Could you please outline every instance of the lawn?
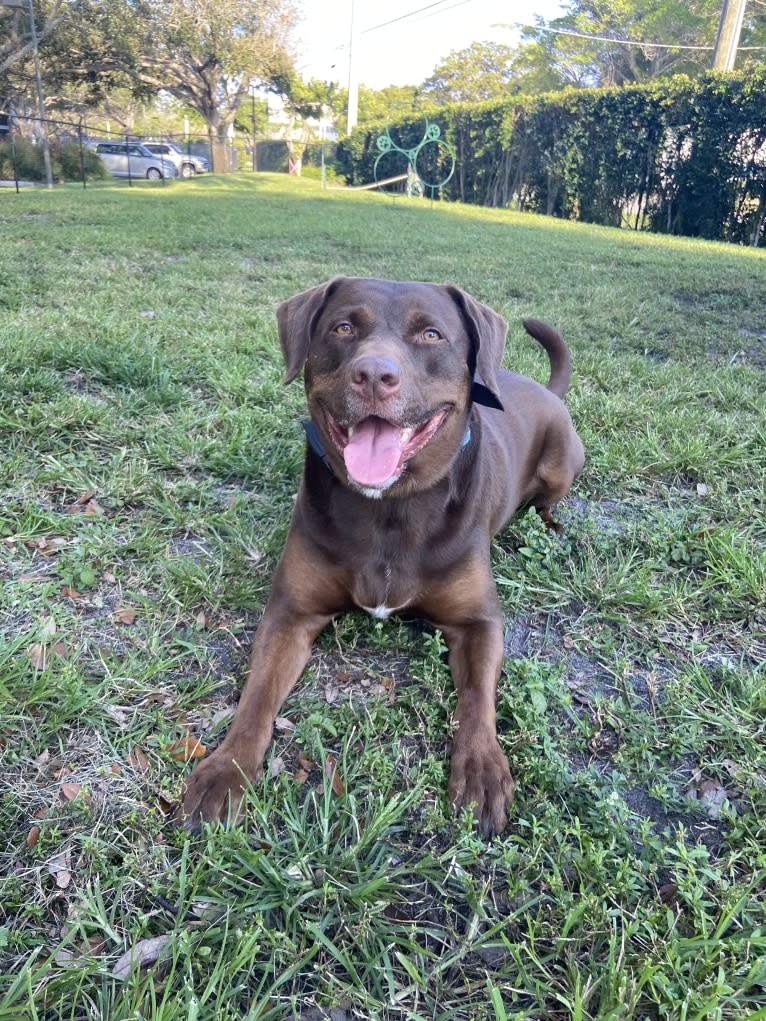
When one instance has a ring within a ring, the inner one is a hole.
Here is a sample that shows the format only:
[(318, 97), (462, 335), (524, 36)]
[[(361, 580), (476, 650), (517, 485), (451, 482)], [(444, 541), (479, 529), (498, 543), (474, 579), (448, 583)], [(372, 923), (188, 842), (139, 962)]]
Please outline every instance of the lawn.
[[(399, 1019), (447, 1020), (766, 1019), (766, 529), (763, 516), (766, 469), (766, 252), (585, 226), (514, 213), (322, 189), (315, 182), (260, 175), (129, 187), (115, 184), (0, 195), (0, 629), (0, 1019), (208, 1021)], [(526, 314), (557, 324), (572, 347), (576, 372), (567, 401), (588, 455), (586, 468), (558, 513), (564, 533), (547, 533), (533, 513), (519, 514), (493, 545), (493, 567), (506, 616), (506, 661), (498, 699), (498, 730), (518, 785), (509, 829), (489, 843), (449, 811), (446, 797), (448, 734), (454, 699), (441, 637), (424, 625), (348, 614), (327, 631), (276, 724), (265, 783), (252, 789), (243, 826), (187, 837), (167, 821), (189, 769), (225, 732), (288, 523), (304, 450), (302, 386), (283, 386), (274, 315), (276, 302), (338, 273), (457, 283), (510, 321), (506, 365), (546, 379), (546, 361), (519, 323)]]

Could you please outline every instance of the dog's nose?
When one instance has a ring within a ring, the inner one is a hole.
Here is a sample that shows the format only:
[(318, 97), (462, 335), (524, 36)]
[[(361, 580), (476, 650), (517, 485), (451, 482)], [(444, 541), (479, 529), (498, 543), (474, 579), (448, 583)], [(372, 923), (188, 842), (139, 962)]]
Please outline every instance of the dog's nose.
[(397, 393), (400, 387), (401, 378), (398, 364), (390, 358), (379, 356), (368, 355), (360, 358), (353, 364), (352, 381), (355, 390), (367, 399), (374, 400), (381, 400), (389, 397)]

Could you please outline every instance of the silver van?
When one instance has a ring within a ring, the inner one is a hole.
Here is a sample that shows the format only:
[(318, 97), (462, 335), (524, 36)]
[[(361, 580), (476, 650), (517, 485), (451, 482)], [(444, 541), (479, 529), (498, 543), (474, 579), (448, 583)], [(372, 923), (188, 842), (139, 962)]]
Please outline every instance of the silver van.
[(186, 178), (194, 176), (198, 173), (208, 172), (210, 168), (209, 162), (206, 158), (189, 153), (174, 142), (163, 142), (145, 141), (143, 145), (156, 155), (160, 156), (176, 165), (182, 178)]
[(87, 147), (99, 156), (112, 176), (120, 178), (147, 179), (173, 178), (178, 177), (178, 170), (174, 163), (153, 153), (140, 143), (120, 141), (95, 140), (86, 143)]

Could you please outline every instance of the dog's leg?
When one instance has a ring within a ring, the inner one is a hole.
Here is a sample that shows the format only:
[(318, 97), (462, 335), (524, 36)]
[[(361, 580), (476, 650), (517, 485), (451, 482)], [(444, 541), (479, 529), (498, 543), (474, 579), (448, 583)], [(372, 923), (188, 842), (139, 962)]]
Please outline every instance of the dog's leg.
[(277, 573), (265, 612), (253, 642), (246, 682), (231, 726), (222, 744), (192, 772), (187, 783), (179, 818), (185, 828), (193, 832), (198, 830), (202, 821), (236, 821), (246, 782), (262, 777), (264, 756), (272, 737), (273, 722), (284, 700), (300, 676), (308, 660), (314, 639), (332, 618), (333, 611), (323, 612), (327, 594), (317, 591), (322, 582), (332, 590), (330, 581), (298, 555), (288, 543)]
[(497, 741), (495, 699), (504, 653), (502, 615), (493, 581), (488, 567), (476, 565), (470, 571), (462, 573), (452, 584), (446, 600), (440, 597), (440, 620), (435, 621), (443, 632), (449, 651), (449, 661), (457, 696), (456, 718), (457, 728), (453, 743), (448, 794), (455, 810), (471, 807), (483, 834), (488, 835), (500, 832), (507, 823), (507, 810), (513, 801), (515, 786), (506, 757)]

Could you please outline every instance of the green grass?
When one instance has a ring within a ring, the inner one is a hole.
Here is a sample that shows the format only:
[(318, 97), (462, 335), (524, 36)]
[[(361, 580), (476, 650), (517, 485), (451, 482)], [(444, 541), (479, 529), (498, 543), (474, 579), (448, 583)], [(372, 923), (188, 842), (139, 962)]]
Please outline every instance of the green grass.
[[(0, 628), (0, 1019), (200, 1019), (540, 1019), (766, 1019), (766, 676), (766, 426), (766, 258), (763, 252), (609, 230), (502, 212), (323, 190), (316, 184), (261, 174), (253, 178), (200, 179), (163, 188), (106, 186), (0, 196)], [(448, 732), (454, 700), (441, 637), (422, 626), (349, 614), (324, 634), (276, 729), (267, 781), (251, 791), (245, 825), (186, 838), (165, 821), (189, 767), (178, 755), (188, 735), (213, 748), (227, 725), (289, 519), (303, 454), (301, 386), (282, 387), (274, 304), (336, 273), (452, 281), (504, 314), (511, 325), (506, 364), (542, 379), (546, 362), (519, 324), (529, 314), (558, 324), (572, 347), (577, 372), (567, 400), (589, 456), (585, 470), (558, 515), (566, 528), (560, 537), (545, 531), (533, 513), (517, 516), (493, 545), (493, 564), (507, 619), (507, 658), (498, 703), (499, 731), (519, 788), (507, 834), (486, 844), (446, 803)], [(330, 784), (329, 755), (343, 786)]]

